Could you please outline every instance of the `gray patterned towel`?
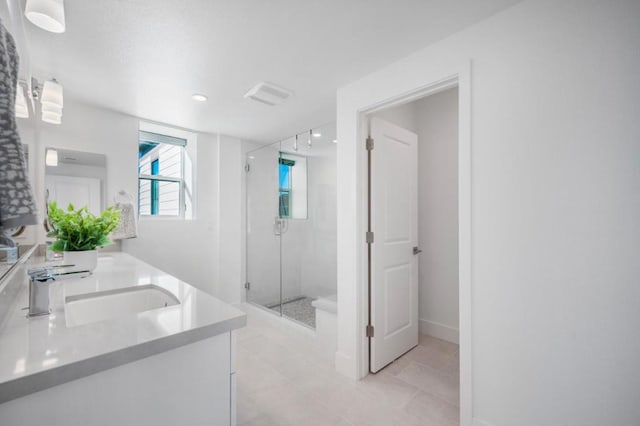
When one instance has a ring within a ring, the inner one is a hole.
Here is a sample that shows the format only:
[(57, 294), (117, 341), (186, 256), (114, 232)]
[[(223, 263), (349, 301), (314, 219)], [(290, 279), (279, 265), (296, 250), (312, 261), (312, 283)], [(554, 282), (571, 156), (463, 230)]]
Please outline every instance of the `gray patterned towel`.
[(15, 120), (15, 101), (18, 73), (18, 56), (13, 38), (0, 21), (0, 229), (7, 229), (25, 225), (37, 224), (37, 211), (31, 185), (28, 179), (28, 173), (21, 143)]
[(133, 203), (129, 202), (125, 202), (121, 203), (116, 203), (115, 208), (120, 211), (120, 222), (118, 226), (111, 235), (111, 240), (120, 240), (124, 239), (137, 238), (137, 222)]

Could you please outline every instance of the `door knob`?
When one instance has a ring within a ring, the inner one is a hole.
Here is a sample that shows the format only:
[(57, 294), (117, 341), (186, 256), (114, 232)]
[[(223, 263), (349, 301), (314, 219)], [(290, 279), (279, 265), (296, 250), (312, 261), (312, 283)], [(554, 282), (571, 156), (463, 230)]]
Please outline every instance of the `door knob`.
[(422, 252), (422, 251), (418, 246), (414, 246), (413, 249), (413, 255), (416, 255)]

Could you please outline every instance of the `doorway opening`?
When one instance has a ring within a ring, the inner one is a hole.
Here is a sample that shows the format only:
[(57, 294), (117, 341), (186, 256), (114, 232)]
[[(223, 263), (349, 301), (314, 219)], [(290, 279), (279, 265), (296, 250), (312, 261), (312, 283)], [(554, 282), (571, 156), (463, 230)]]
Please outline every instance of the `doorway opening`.
[[(460, 322), (459, 173), (459, 95), (456, 81), (418, 97), (411, 97), (365, 114), (367, 159), (367, 339), (369, 372), (374, 373), (384, 370), (443, 401), (458, 413), (460, 382), (459, 334)], [(438, 381), (438, 386), (433, 385), (434, 376)]]

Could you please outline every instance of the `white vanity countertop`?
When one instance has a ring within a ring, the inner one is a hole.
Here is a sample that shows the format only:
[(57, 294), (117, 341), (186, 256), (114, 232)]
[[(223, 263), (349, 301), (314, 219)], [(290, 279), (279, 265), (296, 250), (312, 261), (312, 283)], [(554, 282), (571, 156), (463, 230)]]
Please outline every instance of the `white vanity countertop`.
[[(91, 277), (80, 279), (72, 279), (51, 284), (51, 315), (27, 319), (24, 307), (28, 306), (28, 288), (25, 271), (17, 271), (25, 276), (25, 284), (15, 300), (0, 333), (0, 403), (111, 368), (131, 362), (242, 327), (246, 324), (246, 315), (238, 309), (125, 253), (106, 253), (99, 256), (98, 266)], [(64, 298), (73, 295), (109, 290), (154, 284), (172, 293), (181, 301), (177, 305), (68, 328), (65, 321)], [(27, 262), (25, 268), (44, 264), (44, 259), (36, 257)]]

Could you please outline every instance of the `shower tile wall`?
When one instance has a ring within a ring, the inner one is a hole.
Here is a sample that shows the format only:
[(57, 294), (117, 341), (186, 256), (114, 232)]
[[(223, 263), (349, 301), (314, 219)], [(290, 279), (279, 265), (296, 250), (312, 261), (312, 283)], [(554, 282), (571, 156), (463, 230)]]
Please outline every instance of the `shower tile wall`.
[(336, 153), (335, 149), (327, 156), (309, 158), (309, 189), (308, 193), (309, 215), (303, 258), (308, 260), (302, 263), (301, 278), (301, 290), (307, 296), (313, 298), (335, 294), (337, 286), (337, 232)]
[(283, 296), (285, 300), (301, 296), (315, 298), (336, 293), (337, 267), (336, 249), (337, 239), (336, 171), (336, 160), (335, 155), (328, 156), (308, 157), (308, 219), (292, 219), (288, 221), (288, 231), (283, 234), (282, 249)]

